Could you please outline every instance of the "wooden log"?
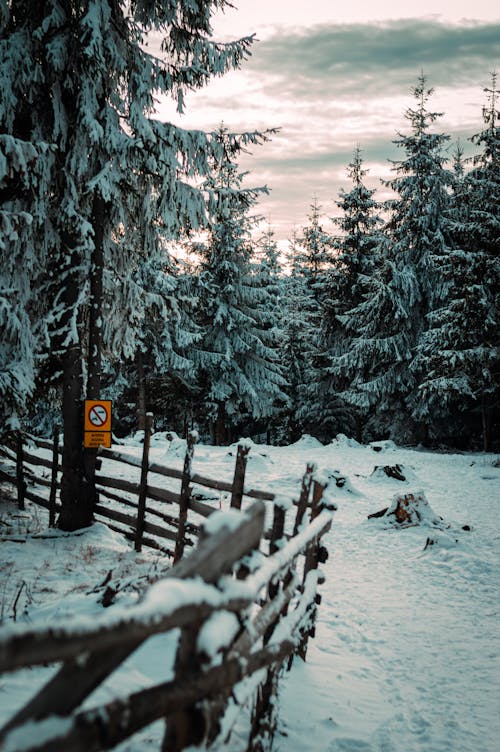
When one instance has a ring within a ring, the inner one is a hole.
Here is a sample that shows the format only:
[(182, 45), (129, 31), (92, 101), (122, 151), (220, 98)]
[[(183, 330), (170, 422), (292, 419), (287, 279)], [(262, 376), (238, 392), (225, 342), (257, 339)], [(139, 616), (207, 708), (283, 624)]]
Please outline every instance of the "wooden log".
[[(223, 707), (224, 701), (221, 707), (217, 702), (217, 708), (212, 708), (212, 712), (205, 714), (201, 708), (195, 704), (180, 708), (166, 717), (166, 730), (162, 746), (162, 752), (180, 752), (188, 747), (199, 744), (204, 740), (206, 734), (210, 734)], [(182, 630), (177, 651), (175, 665), (175, 677), (180, 682), (185, 674), (197, 672), (201, 667), (201, 660), (196, 647), (198, 635), (203, 621), (194, 619), (191, 624), (187, 626)], [(218, 567), (220, 575), (230, 570), (235, 561), (222, 563)], [(254, 547), (258, 545), (258, 541), (254, 541)]]
[(148, 469), (149, 465), (149, 453), (152, 428), (152, 423), (153, 415), (149, 411), (145, 416), (145, 424), (141, 473), (139, 486), (138, 507), (136, 525), (136, 536), (134, 544), (135, 551), (141, 551), (141, 543), (144, 530), (146, 506)]
[(231, 507), (239, 509), (241, 508), (242, 499), (244, 488), (244, 484), (247, 461), (250, 448), (249, 446), (239, 445), (237, 450), (231, 499)]
[(59, 448), (59, 426), (54, 426), (53, 445), (53, 449), (50, 486), (49, 503), (49, 526), (54, 528), (56, 517), (56, 496), (58, 484), (58, 479), (57, 479), (59, 463), (58, 446)]
[(191, 489), (190, 488), (194, 450), (197, 438), (197, 432), (190, 432), (187, 439), (187, 447), (184, 462), (179, 503), (179, 522), (175, 547), (174, 558), (174, 564), (182, 558), (184, 550), (185, 540), (184, 541)]
[[(49, 501), (46, 499), (36, 494), (30, 490), (25, 491), (25, 498), (42, 507), (49, 510)], [(56, 510), (59, 511), (61, 505), (57, 505)]]
[[(122, 490), (132, 494), (137, 494), (139, 489), (139, 485), (125, 479), (103, 476), (99, 474), (96, 478), (96, 483), (102, 486), (118, 490)], [(147, 487), (147, 496), (153, 500), (170, 503), (179, 503), (180, 496), (167, 489), (149, 485)], [(189, 504), (189, 508), (204, 517), (210, 516), (216, 509), (202, 502), (190, 499)]]
[[(47, 439), (43, 439), (35, 436), (31, 434), (26, 434), (27, 438), (33, 443), (40, 448), (43, 448), (51, 450), (53, 449), (53, 443)], [(60, 447), (58, 447), (58, 453), (62, 455), (62, 451)]]
[(47, 468), (52, 469), (52, 459), (49, 459), (35, 455), (25, 449), (24, 450), (24, 460), (26, 464), (37, 466), (42, 466)]

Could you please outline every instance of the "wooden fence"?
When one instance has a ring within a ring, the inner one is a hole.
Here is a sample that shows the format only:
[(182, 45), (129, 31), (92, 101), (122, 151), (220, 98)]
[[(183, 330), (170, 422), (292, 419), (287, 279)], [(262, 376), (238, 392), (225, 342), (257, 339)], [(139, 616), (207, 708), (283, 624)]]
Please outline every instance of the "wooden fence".
[[(192, 468), (196, 437), (195, 432), (188, 435), (183, 471), (149, 461), (152, 414), (147, 414), (142, 458), (114, 449), (99, 448), (96, 475), (97, 502), (94, 508), (95, 519), (102, 519), (110, 528), (134, 542), (137, 552), (145, 545), (159, 550), (178, 561), (182, 556), (186, 546), (193, 546), (201, 522), (219, 508), (219, 497), (215, 492), (226, 496), (231, 507), (241, 509), (243, 499), (257, 499), (273, 503), (275, 493), (245, 487), (245, 477), (249, 448), (245, 445), (238, 445), (232, 482), (213, 479), (194, 473)], [(16, 446), (0, 447), (0, 456), (7, 462), (0, 470), (0, 479), (9, 482), (17, 488), (18, 507), (22, 510), (26, 499), (49, 510), (49, 525), (54, 525), (60, 506), (56, 499), (60, 485), (61, 455), (57, 428), (52, 442), (30, 436), (23, 442), (19, 440)], [(140, 476), (137, 482), (101, 473), (101, 459), (136, 468)], [(151, 474), (180, 484), (177, 491), (162, 485), (150, 483)], [(29, 443), (50, 451), (51, 458), (42, 457), (26, 448)], [(312, 467), (307, 467), (301, 494), (308, 493), (312, 475)], [(48, 499), (36, 486), (48, 488)], [(40, 470), (45, 468), (45, 476)]]
[[(244, 511), (220, 513), (207, 523), (207, 534), (202, 529), (197, 548), (188, 556), (178, 561), (146, 594), (142, 602), (124, 612), (108, 609), (89, 626), (66, 619), (51, 626), (34, 628), (14, 625), (0, 641), (0, 671), (7, 672), (25, 667), (57, 662), (63, 664), (54, 676), (0, 731), (0, 750), (51, 752), (88, 752), (112, 748), (158, 719), (165, 718), (166, 727), (162, 751), (177, 752), (195, 744), (207, 749), (230, 738), (235, 708), (235, 686), (240, 704), (246, 692), (253, 707), (247, 749), (260, 752), (271, 748), (276, 722), (275, 696), (281, 668), (290, 667), (293, 655), (298, 654), (305, 658), (308, 638), (314, 633), (316, 610), (320, 600), (316, 586), (323, 581), (318, 565), (328, 556), (320, 540), (331, 525), (333, 510), (323, 499), (323, 486), (314, 480), (312, 467), (308, 467), (296, 506), (273, 504), (271, 530), (265, 535), (265, 504), (257, 500)], [(174, 679), (89, 710), (78, 709), (84, 700), (150, 636), (176, 628), (181, 630), (176, 654)], [(228, 635), (222, 647), (223, 656), (204, 655), (200, 648), (200, 631), (215, 612), (231, 612), (239, 617), (238, 633)], [(237, 465), (231, 491), (235, 509), (243, 496), (244, 461), (248, 450), (244, 447), (238, 453)], [(188, 455), (180, 481), (201, 479), (191, 474)], [(256, 690), (249, 678), (263, 668), (265, 673)], [(179, 500), (181, 517), (192, 503)], [(175, 543), (182, 546), (183, 531)], [(150, 497), (151, 489), (146, 483), (146, 497)], [(179, 530), (188, 525), (179, 520)]]

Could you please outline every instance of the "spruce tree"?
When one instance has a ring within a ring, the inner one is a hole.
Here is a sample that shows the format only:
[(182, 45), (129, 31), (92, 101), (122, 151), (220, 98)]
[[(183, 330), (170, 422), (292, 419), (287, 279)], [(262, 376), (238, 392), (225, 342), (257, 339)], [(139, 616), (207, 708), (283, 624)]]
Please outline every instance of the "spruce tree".
[(429, 314), (429, 330), (424, 334), (418, 355), (420, 370), (425, 376), (420, 385), (420, 390), (435, 415), (441, 418), (444, 425), (452, 423), (454, 418), (461, 420), (461, 429), (468, 425), (468, 433), (473, 435), (478, 430), (467, 417), (474, 410), (481, 415), (481, 430), (485, 452), (491, 449), (492, 433), (491, 429), (492, 417), (499, 398), (499, 289), (500, 285), (499, 266), (499, 137), (496, 82), (493, 75), (491, 88), (487, 89), (488, 104), (483, 111), (486, 129), (472, 139), (475, 144), (482, 146), (482, 152), (474, 158), (471, 173), (464, 175), (461, 150), (457, 150), (454, 162), (455, 172), (450, 213), (453, 244), (451, 250), (438, 260), (440, 270), (448, 285), (446, 297), (441, 306)]
[(330, 428), (356, 434), (356, 439), (361, 440), (362, 421), (367, 416), (360, 410), (347, 410), (339, 394), (346, 391), (357, 373), (358, 363), (351, 349), (351, 335), (342, 317), (361, 303), (370, 278), (374, 274), (379, 262), (380, 249), (383, 238), (381, 230), (382, 220), (378, 214), (379, 204), (374, 198), (375, 190), (366, 188), (364, 181), (367, 172), (364, 168), (361, 150), (358, 145), (346, 170), (353, 187), (348, 191), (341, 189), (337, 205), (341, 211), (341, 216), (332, 219), (341, 232), (334, 240), (335, 255), (332, 268), (327, 278), (327, 291), (322, 306), (321, 342), (324, 352), (324, 366), (321, 378), (321, 387), (325, 395), (325, 407), (329, 414)]
[[(281, 389), (285, 382), (278, 360), (273, 331), (269, 324), (268, 308), (271, 304), (269, 288), (260, 286), (252, 261), (252, 233), (256, 220), (249, 213), (264, 188), (244, 188), (242, 184), (245, 174), (240, 172), (234, 155), (229, 148), (225, 158), (214, 163), (212, 176), (207, 180), (206, 187), (214, 196), (216, 207), (209, 227), (207, 244), (201, 250), (202, 257), (199, 274), (199, 324), (203, 332), (199, 351), (195, 354), (201, 373), (201, 383), (204, 390), (203, 404), (207, 415), (212, 420), (214, 441), (218, 444), (227, 443), (238, 426), (251, 420), (267, 420), (273, 415), (275, 400), (287, 399)], [(220, 142), (228, 147), (227, 132), (222, 128), (219, 133)]]
[(287, 380), (286, 392), (288, 397), (286, 425), (287, 441), (291, 443), (299, 439), (303, 428), (303, 421), (302, 417), (306, 412), (305, 406), (306, 376), (306, 354), (308, 350), (308, 340), (310, 336), (308, 321), (308, 316), (310, 305), (310, 292), (308, 288), (302, 262), (302, 251), (299, 247), (297, 235), (295, 231), (289, 243), (288, 262), (290, 273), (284, 280), (284, 294), (283, 315), (281, 327), (283, 334), (281, 343), (280, 354)]
[(304, 383), (301, 389), (301, 404), (297, 417), (306, 431), (324, 439), (325, 437), (322, 424), (325, 407), (324, 395), (320, 387), (321, 375), (324, 363), (321, 341), (322, 307), (327, 293), (327, 279), (333, 262), (332, 257), (333, 240), (331, 235), (325, 230), (320, 222), (321, 208), (315, 197), (310, 207), (307, 224), (303, 227), (298, 239), (301, 250), (296, 259), (301, 266), (307, 294), (304, 316), (305, 331), (303, 360), (304, 364)]
[(481, 255), (481, 275), (478, 279), (486, 299), (490, 317), (495, 321), (492, 335), (484, 338), (485, 349), (492, 348), (493, 354), (488, 367), (483, 369), (480, 387), (476, 389), (475, 394), (481, 412), (484, 449), (489, 451), (492, 446), (493, 424), (500, 421), (499, 409), (500, 403), (500, 206), (500, 159), (499, 92), (497, 86), (497, 73), (491, 73), (491, 86), (484, 88), (487, 100), (482, 112), (485, 128), (470, 139), (481, 151), (473, 160), (473, 168), (467, 178), (470, 206), (470, 245), (475, 252)]
[(441, 301), (445, 288), (435, 261), (448, 250), (446, 209), (449, 201), (447, 188), (451, 180), (450, 173), (445, 169), (443, 149), (449, 137), (429, 130), (440, 114), (429, 111), (428, 101), (432, 93), (422, 74), (412, 91), (417, 107), (407, 109), (405, 116), (410, 125), (409, 135), (399, 134), (394, 143), (405, 151), (404, 158), (392, 163), (396, 176), (386, 184), (397, 194), (388, 204), (390, 216), (384, 232), (386, 238), (382, 246), (380, 268), (366, 283), (362, 303), (339, 317), (352, 340), (352, 352), (337, 363), (338, 369), (356, 364), (357, 372), (348, 391), (349, 401), (365, 410), (373, 407), (377, 411), (373, 423), (377, 430), (387, 432), (401, 440), (415, 440), (418, 422), (423, 428), (421, 438), (425, 441), (427, 426), (432, 419), (430, 407), (416, 387), (422, 375), (416, 355), (418, 343), (426, 327), (427, 315)]
[[(114, 0), (42, 0), (35, 4), (26, 0), (0, 4), (2, 93), (0, 105), (0, 127), (3, 133), (0, 179), (7, 190), (2, 203), (4, 227), (18, 225), (17, 235), (9, 231), (7, 259), (16, 258), (18, 272), (4, 263), (7, 290), (20, 289), (22, 305), (30, 315), (16, 318), (16, 307), (8, 302), (5, 318), (11, 345), (2, 355), (1, 374), (23, 361), (17, 380), (2, 379), (2, 399), (11, 406), (20, 392), (25, 396), (32, 391), (34, 371), (25, 352), (38, 350), (61, 374), (64, 438), (60, 528), (71, 529), (90, 523), (95, 496), (93, 481), (94, 456), (82, 451), (82, 398), (99, 396), (105, 313), (111, 311), (118, 325), (112, 327), (114, 356), (136, 349), (137, 331), (115, 296), (121, 285), (131, 293), (131, 309), (142, 300), (137, 288), (127, 286), (126, 278), (142, 260), (163, 252), (164, 240), (178, 235), (183, 228), (196, 229), (206, 224), (207, 210), (205, 196), (192, 179), (209, 173), (211, 160), (220, 156), (222, 147), (216, 135), (184, 130), (153, 118), (156, 96), (165, 95), (174, 99), (182, 112), (185, 94), (240, 64), (250, 50), (251, 38), (223, 45), (212, 41), (210, 23), (213, 12), (227, 5), (225, 0), (155, 2)], [(161, 40), (161, 58), (152, 54), (145, 43), (151, 33)], [(232, 139), (257, 142), (260, 136), (253, 134)]]

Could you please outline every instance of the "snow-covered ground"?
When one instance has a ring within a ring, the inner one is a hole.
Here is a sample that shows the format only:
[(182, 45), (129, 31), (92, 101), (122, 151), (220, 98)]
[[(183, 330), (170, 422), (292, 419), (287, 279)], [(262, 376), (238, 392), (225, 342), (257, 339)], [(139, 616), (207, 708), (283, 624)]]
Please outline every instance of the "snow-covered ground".
[[(314, 461), (323, 475), (346, 476), (342, 489), (331, 481), (331, 494), (339, 504), (334, 524), (326, 540), (331, 556), (322, 567), (325, 577), (315, 639), (310, 642), (306, 664), (297, 659), (281, 683), (279, 731), (274, 748), (282, 752), (497, 752), (500, 738), (499, 594), (500, 578), (500, 534), (497, 527), (500, 508), (500, 470), (493, 455), (448, 454), (397, 448), (389, 442), (380, 442), (376, 447), (358, 445), (342, 436), (326, 447), (307, 437), (289, 447), (252, 446), (246, 484), (296, 496), (307, 461)], [(17, 622), (48, 623), (63, 616), (90, 617), (103, 611), (95, 589), (110, 569), (123, 577), (156, 577), (165, 563), (154, 553), (136, 554), (119, 535), (98, 524), (79, 535), (0, 543), (0, 605), (4, 629), (10, 629), (15, 609)], [(89, 706), (170, 677), (175, 635), (165, 635), (149, 640), (85, 705)], [(390, 505), (394, 493), (423, 491), (433, 511), (444, 519), (443, 529), (423, 525), (397, 530), (382, 518), (367, 520), (367, 515)], [(21, 671), (0, 678), (0, 723), (7, 719), (55, 669), (49, 667)], [(195, 453), (194, 472), (231, 480), (234, 464), (235, 449), (198, 446)], [(152, 445), (153, 459), (181, 468), (184, 446), (158, 435)], [(123, 752), (157, 749), (163, 726), (159, 722), (120, 747)], [(0, 503), (0, 520), (11, 522), (10, 531), (21, 533), (35, 524), (31, 519), (17, 519), (15, 507), (7, 502)], [(373, 472), (375, 465), (401, 465), (405, 482)], [(137, 592), (126, 589), (118, 599), (122, 606), (137, 599)], [(227, 749), (233, 752), (245, 747), (238, 732)], [(43, 530), (47, 520), (39, 509), (37, 528)], [(128, 446), (125, 451), (140, 453), (140, 446)], [(135, 479), (139, 471), (131, 467), (128, 476)]]

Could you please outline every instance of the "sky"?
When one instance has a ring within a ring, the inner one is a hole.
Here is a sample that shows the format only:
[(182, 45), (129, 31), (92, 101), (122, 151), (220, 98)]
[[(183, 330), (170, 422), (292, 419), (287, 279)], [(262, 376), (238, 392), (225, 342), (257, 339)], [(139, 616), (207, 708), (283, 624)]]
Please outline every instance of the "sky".
[(382, 200), (389, 192), (380, 181), (391, 177), (391, 160), (404, 156), (393, 142), (399, 132), (409, 132), (403, 112), (414, 104), (411, 91), (422, 71), (434, 91), (429, 104), (431, 110), (444, 113), (435, 128), (452, 136), (452, 147), (458, 137), (468, 154), (473, 148), (467, 139), (482, 128), (481, 110), (487, 99), (482, 89), (490, 84), (492, 70), (500, 71), (500, 12), (492, 0), (420, 0), (410, 3), (400, 0), (351, 0), (341, 3), (334, 0), (232, 0), (235, 7), (213, 17), (214, 38), (223, 41), (256, 34), (251, 56), (240, 69), (215, 80), (204, 89), (186, 96), (186, 114), (177, 116), (172, 105), (160, 101), (158, 114), (183, 126), (213, 130), (223, 122), (230, 131), (280, 128), (272, 140), (240, 159), (241, 168), (249, 171), (247, 185), (267, 185), (271, 193), (260, 200), (258, 210), (273, 228), (281, 244), (305, 224), (314, 198), (319, 202), (326, 229), (332, 216), (338, 215), (339, 190), (351, 188), (345, 169), (359, 144), (368, 173), (366, 182)]

